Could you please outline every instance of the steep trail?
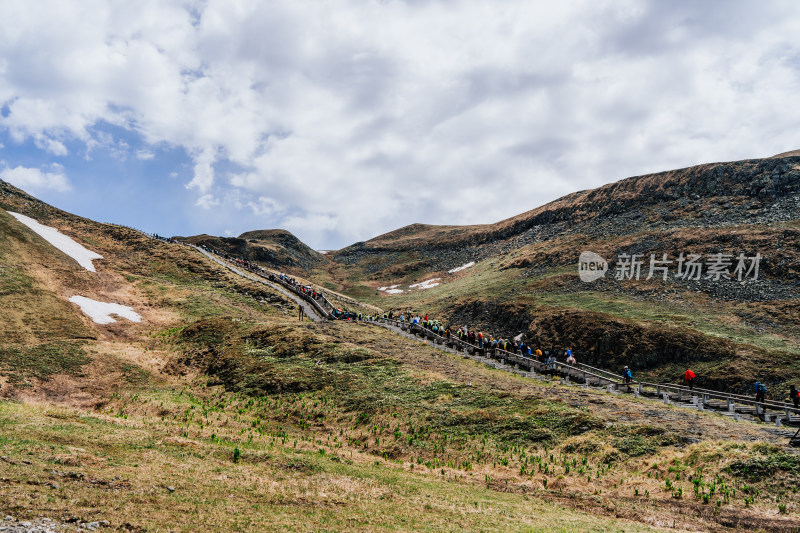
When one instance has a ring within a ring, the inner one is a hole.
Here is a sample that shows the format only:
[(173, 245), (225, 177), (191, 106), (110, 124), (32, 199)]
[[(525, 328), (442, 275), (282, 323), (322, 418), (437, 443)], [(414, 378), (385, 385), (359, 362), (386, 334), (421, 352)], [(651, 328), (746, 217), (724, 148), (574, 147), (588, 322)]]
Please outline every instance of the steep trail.
[(323, 322), (323, 317), (299, 295), (288, 290), (279, 284), (271, 282), (265, 279), (249, 274), (234, 266), (222, 259), (198, 247), (192, 245), (188, 245), (195, 249), (207, 257), (236, 274), (249, 280), (266, 285), (287, 297), (299, 305), (303, 306), (306, 314), (313, 322)]

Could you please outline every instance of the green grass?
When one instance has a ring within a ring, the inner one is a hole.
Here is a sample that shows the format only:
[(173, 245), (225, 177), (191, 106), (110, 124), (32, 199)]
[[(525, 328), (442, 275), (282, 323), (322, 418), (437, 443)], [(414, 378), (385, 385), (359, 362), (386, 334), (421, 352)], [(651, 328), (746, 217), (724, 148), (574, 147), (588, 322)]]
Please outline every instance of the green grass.
[[(230, 317), (247, 318), (280, 314), (282, 309), (288, 309), (288, 304), (282, 296), (277, 296), (265, 286), (245, 281), (242, 287), (232, 286), (216, 281), (197, 279), (192, 282), (182, 279), (165, 276), (160, 276), (153, 278), (138, 278), (137, 287), (151, 300), (166, 308), (176, 311), (184, 320), (191, 321), (202, 318), (226, 316)], [(258, 302), (257, 298), (262, 299), (265, 303)]]
[(40, 344), (44, 341), (65, 340), (90, 337), (92, 333), (83, 323), (73, 305), (60, 298), (47, 289), (34, 273), (37, 264), (45, 262), (53, 268), (69, 272), (71, 259), (56, 251), (46, 242), (18, 222), (0, 208), (0, 318), (0, 336), (6, 344)]
[(133, 384), (141, 385), (145, 384), (153, 378), (150, 372), (134, 364), (124, 362), (120, 364), (120, 369), (126, 382)]
[[(391, 412), (396, 421), (403, 420), (402, 429), (389, 433), (383, 426), (372, 441), (376, 451), (387, 451), (380, 444), (383, 435), (391, 435), (395, 441), (415, 443), (417, 447), (435, 447), (430, 438), (439, 439), (455, 438), (461, 441), (479, 436), (492, 439), (500, 444), (546, 444), (574, 433), (604, 426), (586, 413), (556, 402), (524, 400), (494, 393), (482, 387), (473, 387), (444, 380), (420, 383), (420, 377), (387, 357), (359, 346), (334, 342), (306, 330), (297, 331), (279, 327), (249, 330), (242, 325), (228, 322), (211, 321), (194, 324), (181, 333), (189, 353), (197, 350), (208, 358), (208, 371), (221, 379), (229, 390), (258, 397), (284, 393), (320, 393), (331, 388), (338, 392), (325, 401), (325, 409), (312, 416), (333, 417), (354, 417), (363, 422), (377, 418), (386, 426), (386, 416)], [(304, 417), (292, 411), (290, 417)]]
[(775, 450), (771, 450), (767, 454), (736, 461), (730, 464), (727, 470), (733, 475), (745, 479), (749, 481), (758, 482), (766, 480), (780, 474), (787, 475), (796, 480), (800, 479), (800, 458), (795, 454), (791, 454), (779, 449)]
[(662, 324), (689, 327), (709, 336), (726, 339), (741, 344), (756, 346), (768, 350), (778, 350), (800, 357), (800, 342), (797, 340), (786, 342), (786, 336), (756, 331), (752, 328), (742, 324), (728, 324), (732, 308), (722, 303), (715, 308), (695, 305), (666, 302), (653, 303), (619, 294), (611, 295), (607, 293), (587, 292), (574, 292), (569, 294), (557, 293), (545, 293), (537, 295), (537, 304), (559, 308), (578, 309), (598, 312), (626, 319), (639, 320)]
[[(146, 419), (134, 416), (118, 423), (96, 414), (87, 415), (68, 409), (55, 409), (0, 402), (0, 415), (4, 453), (11, 462), (4, 465), (4, 511), (23, 519), (43, 514), (47, 516), (76, 515), (84, 521), (107, 519), (115, 529), (127, 524), (154, 530), (166, 527), (174, 531), (190, 531), (202, 526), (223, 530), (262, 531), (304, 530), (437, 531), (609, 531), (648, 531), (649, 527), (619, 519), (595, 516), (518, 493), (492, 490), (479, 483), (459, 483), (439, 476), (411, 471), (405, 466), (351, 459), (346, 452), (330, 450), (324, 454), (306, 443), (299, 446), (266, 437), (247, 442), (178, 437), (178, 429), (168, 423), (148, 424)], [(241, 451), (241, 460), (232, 461), (233, 441)], [(34, 476), (43, 483), (26, 484)], [(55, 490), (46, 484), (52, 481), (59, 485)]]
[(0, 374), (8, 377), (10, 382), (16, 384), (23, 384), (32, 378), (46, 381), (56, 374), (64, 374), (76, 376), (83, 376), (83, 366), (91, 361), (82, 348), (84, 342), (69, 343), (63, 342), (49, 343), (34, 346), (0, 346)]

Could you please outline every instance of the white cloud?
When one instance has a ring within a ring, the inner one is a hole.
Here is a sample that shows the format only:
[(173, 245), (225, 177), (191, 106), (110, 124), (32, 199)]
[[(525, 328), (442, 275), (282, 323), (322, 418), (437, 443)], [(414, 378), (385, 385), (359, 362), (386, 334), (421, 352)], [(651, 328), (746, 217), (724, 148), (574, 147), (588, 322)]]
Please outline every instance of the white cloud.
[[(215, 199), (234, 195), (258, 217), (286, 225), (321, 248), (343, 245), (410, 222), (479, 223), (514, 215), (574, 190), (588, 188), (631, 175), (711, 161), (770, 155), (800, 146), (796, 131), (800, 110), (794, 104), (800, 79), (800, 16), (792, 3), (727, 2), (724, 10), (706, 3), (642, 1), (598, 2), (586, 0), (558, 3), (523, 0), (436, 3), (344, 0), (323, 4), (292, 0), (228, 2), (223, 0), (161, 2), (156, 0), (117, 4), (95, 0), (73, 3), (8, 1), (0, 4), (0, 125), (16, 143), (28, 139), (55, 155), (65, 155), (72, 140), (84, 141), (88, 149), (129, 150), (104, 140), (95, 126), (103, 122), (139, 135), (146, 144), (183, 148), (191, 159), (192, 177), (186, 186), (199, 196), (198, 207), (236, 210), (235, 203)], [(134, 146), (136, 157), (147, 160), (155, 152)]]
[(41, 135), (34, 135), (34, 141), (37, 147), (50, 153), (57, 156), (66, 156), (68, 153), (66, 146), (60, 141)]
[(50, 189), (63, 192), (69, 190), (71, 187), (60, 165), (52, 165), (50, 171), (19, 166), (12, 168), (7, 167), (0, 170), (0, 178), (13, 185), (23, 190), (36, 192)]
[(257, 201), (251, 201), (247, 203), (255, 215), (262, 217), (269, 216), (283, 212), (284, 210), (278, 202), (271, 198), (263, 196), (260, 196)]
[(195, 163), (194, 170), (194, 176), (187, 186), (187, 188), (197, 188), (201, 193), (205, 193), (210, 189), (214, 182), (214, 174), (213, 165), (216, 159), (216, 150), (213, 148), (209, 148), (202, 151), (198, 154), (194, 156)]
[(151, 160), (155, 157), (155, 153), (149, 150), (145, 150), (144, 149), (136, 151), (136, 155), (137, 159), (148, 161), (146, 160)]
[(211, 194), (205, 194), (200, 197), (196, 201), (195, 205), (204, 209), (210, 209), (220, 205), (220, 201)]

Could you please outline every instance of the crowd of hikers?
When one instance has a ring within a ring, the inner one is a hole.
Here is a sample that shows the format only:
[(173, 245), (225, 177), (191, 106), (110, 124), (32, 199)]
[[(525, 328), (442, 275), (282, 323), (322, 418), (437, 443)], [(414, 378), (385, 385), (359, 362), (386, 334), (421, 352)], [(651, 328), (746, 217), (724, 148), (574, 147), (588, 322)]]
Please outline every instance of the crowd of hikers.
[[(474, 346), (481, 353), (494, 355), (497, 349), (534, 359), (544, 364), (546, 369), (554, 371), (557, 369), (558, 355), (562, 353), (561, 349), (548, 349), (534, 348), (525, 342), (520, 335), (512, 339), (498, 337), (464, 326), (443, 325), (440, 320), (432, 318), (427, 314), (419, 315), (408, 311), (396, 313), (391, 310), (379, 315), (372, 315), (348, 312), (340, 317), (349, 320), (385, 322), (396, 317), (402, 324), (407, 323), (412, 330), (424, 328), (448, 340), (455, 338), (464, 343)], [(623, 382), (630, 392), (633, 381), (632, 369), (626, 364), (620, 372)], [(691, 392), (695, 389), (696, 373), (688, 367), (684, 373), (684, 382)], [(765, 402), (767, 389), (765, 383), (755, 382), (755, 398), (757, 402)], [(563, 363), (573, 366), (577, 364), (577, 359), (571, 348), (567, 347), (563, 352)], [(789, 397), (795, 407), (800, 409), (800, 391), (792, 384), (789, 391)]]
[[(495, 353), (499, 350), (535, 359), (546, 365), (548, 369), (556, 370), (559, 350), (535, 348), (527, 344), (520, 335), (514, 338), (495, 337), (482, 331), (473, 329), (465, 325), (461, 326), (444, 325), (440, 320), (432, 318), (426, 314), (420, 315), (405, 311), (396, 312), (391, 310), (378, 315), (371, 315), (363, 313), (351, 313), (345, 318), (359, 321), (376, 322), (383, 322), (396, 318), (402, 324), (407, 324), (413, 332), (426, 329), (442, 337), (447, 341), (457, 340), (473, 346), (483, 353)], [(563, 355), (565, 363), (571, 365), (577, 365), (577, 360), (571, 349), (567, 348)]]
[(176, 243), (179, 242), (172, 238), (164, 237), (157, 234), (150, 234), (151, 237), (157, 240), (167, 243)]
[[(229, 262), (233, 263), (239, 267), (250, 272), (267, 279), (274, 283), (279, 282), (300, 295), (311, 299), (317, 302), (323, 308), (328, 308), (328, 312), (337, 311), (327, 300), (322, 292), (315, 289), (310, 285), (305, 285), (298, 282), (295, 278), (283, 273), (275, 274), (260, 266), (248, 260), (233, 256), (225, 252), (219, 251), (204, 245), (198, 247), (209, 253), (216, 255)], [(298, 313), (300, 320), (308, 316), (303, 306), (299, 306)]]
[[(349, 321), (366, 321), (370, 322), (391, 320), (397, 317), (401, 323), (407, 323), (413, 329), (424, 328), (446, 339), (456, 338), (460, 341), (471, 345), (484, 353), (499, 350), (532, 358), (544, 364), (546, 368), (555, 371), (557, 367), (557, 355), (562, 350), (534, 348), (524, 342), (521, 335), (511, 339), (492, 336), (465, 326), (449, 326), (425, 314), (421, 316), (410, 311), (398, 312), (390, 310), (380, 314), (370, 314), (337, 308), (330, 304), (321, 292), (308, 285), (302, 285), (294, 278), (282, 273), (276, 276), (265, 269), (247, 260), (241, 259), (202, 245), (202, 249), (230, 261), (247, 270), (274, 281), (280, 281), (292, 288), (299, 294), (325, 304), (332, 318)], [(767, 385), (758, 381), (754, 383), (755, 402), (766, 402)], [(694, 390), (696, 374), (688, 367), (684, 374), (684, 381), (690, 391)], [(626, 364), (620, 373), (623, 382), (629, 389), (634, 377), (631, 370)], [(789, 397), (795, 408), (800, 408), (800, 391), (792, 384), (789, 391)], [(563, 351), (564, 364), (576, 366), (577, 359), (569, 346)], [(298, 317), (301, 321), (306, 315), (305, 308), (298, 304)], [(167, 242), (177, 242), (172, 239), (165, 238), (154, 234), (154, 238)]]
[(323, 300), (324, 296), (322, 292), (315, 289), (310, 285), (305, 285), (298, 283), (296, 279), (281, 273), (277, 276), (271, 273), (266, 276), (270, 281), (282, 281), (284, 285), (287, 285), (294, 289), (297, 293), (309, 297), (319, 302)]

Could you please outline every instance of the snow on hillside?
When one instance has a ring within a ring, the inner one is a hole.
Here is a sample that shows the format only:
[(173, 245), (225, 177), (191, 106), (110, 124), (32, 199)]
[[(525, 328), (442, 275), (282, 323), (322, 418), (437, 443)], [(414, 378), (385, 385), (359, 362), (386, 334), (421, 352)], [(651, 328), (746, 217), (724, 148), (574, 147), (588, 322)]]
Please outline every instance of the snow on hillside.
[(107, 324), (116, 322), (117, 321), (109, 315), (116, 315), (134, 322), (140, 322), (142, 317), (130, 307), (119, 304), (100, 302), (81, 296), (72, 296), (69, 301), (78, 305), (84, 313), (90, 317), (96, 324)]
[(409, 288), (427, 289), (432, 288), (439, 285), (438, 281), (442, 278), (433, 278), (428, 280), (408, 286)]
[(102, 256), (92, 251), (87, 249), (69, 237), (61, 233), (54, 228), (43, 225), (31, 218), (21, 214), (9, 212), (12, 216), (38, 234), (56, 248), (72, 258), (81, 266), (87, 270), (92, 272), (96, 271), (94, 266), (91, 260), (98, 259), (102, 259)]
[[(415, 289), (422, 290), (432, 288), (438, 286), (441, 278), (433, 278), (428, 280), (410, 285), (408, 287), (409, 290)], [(383, 292), (387, 294), (401, 294), (405, 292), (403, 289), (398, 288), (400, 285), (393, 285), (391, 286), (386, 286), (380, 287), (376, 290)]]
[[(432, 288), (440, 285), (441, 278), (433, 278), (428, 280), (410, 285), (409, 284), (408, 290), (416, 289), (421, 290)], [(386, 286), (380, 287), (376, 290), (390, 294), (401, 294), (405, 292), (404, 290), (398, 288), (400, 285), (394, 285), (390, 286)], [(473, 261), (447, 271), (448, 273), (453, 274), (474, 266), (477, 263)]]
[(475, 265), (474, 261), (452, 269), (447, 272), (452, 274), (466, 269), (470, 267)]
[(387, 286), (378, 288), (378, 291), (386, 292), (388, 294), (400, 294), (404, 292), (404, 290), (397, 288), (400, 286), (398, 285), (394, 285), (390, 286)]

